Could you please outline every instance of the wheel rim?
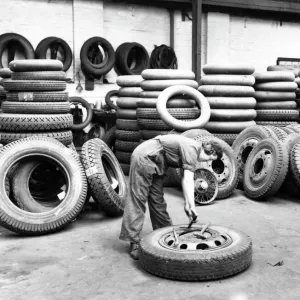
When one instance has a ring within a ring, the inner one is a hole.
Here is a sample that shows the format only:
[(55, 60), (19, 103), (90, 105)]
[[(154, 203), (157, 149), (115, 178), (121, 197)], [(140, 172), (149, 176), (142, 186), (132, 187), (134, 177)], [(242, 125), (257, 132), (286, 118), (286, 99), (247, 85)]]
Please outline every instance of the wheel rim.
[(233, 240), (227, 233), (217, 231), (213, 229), (208, 228), (203, 232), (203, 237), (199, 234), (204, 225), (194, 228), (180, 227), (176, 229), (176, 233), (178, 237), (178, 241), (177, 245), (174, 237), (174, 233), (175, 229), (165, 234), (159, 239), (159, 244), (163, 247), (175, 251), (183, 252), (188, 251), (198, 252), (201, 251), (215, 251), (227, 247), (232, 244)]
[(206, 204), (210, 203), (217, 197), (218, 191), (218, 182), (216, 177), (209, 170), (203, 169), (197, 169), (194, 174), (195, 194), (195, 202), (198, 204)]

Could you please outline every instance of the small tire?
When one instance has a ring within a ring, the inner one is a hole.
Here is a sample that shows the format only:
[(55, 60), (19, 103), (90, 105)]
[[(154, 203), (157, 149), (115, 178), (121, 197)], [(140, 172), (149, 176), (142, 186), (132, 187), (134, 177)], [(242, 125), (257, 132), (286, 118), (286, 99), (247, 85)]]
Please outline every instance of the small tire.
[(255, 91), (253, 87), (248, 86), (244, 86), (224, 85), (203, 85), (198, 88), (198, 89), (204, 96), (213, 97), (255, 97)]
[(72, 130), (81, 130), (90, 124), (92, 120), (93, 116), (93, 110), (89, 102), (80, 97), (70, 97), (69, 100), (70, 103), (79, 103), (87, 110), (87, 114), (86, 118), (82, 123), (78, 124), (72, 124), (71, 127)]
[(117, 97), (119, 97), (119, 91), (117, 90), (112, 90), (108, 92), (105, 96), (105, 102), (109, 108), (117, 110), (119, 107), (113, 103), (114, 102), (110, 99), (114, 96)]
[(62, 62), (58, 60), (46, 59), (29, 59), (25, 60), (14, 60), (9, 63), (9, 67), (11, 71), (18, 72), (27, 72), (46, 71), (62, 71), (63, 67), (63, 66)]
[(251, 75), (205, 75), (201, 78), (200, 83), (200, 85), (227, 85), (246, 86), (253, 86), (255, 83), (255, 77)]

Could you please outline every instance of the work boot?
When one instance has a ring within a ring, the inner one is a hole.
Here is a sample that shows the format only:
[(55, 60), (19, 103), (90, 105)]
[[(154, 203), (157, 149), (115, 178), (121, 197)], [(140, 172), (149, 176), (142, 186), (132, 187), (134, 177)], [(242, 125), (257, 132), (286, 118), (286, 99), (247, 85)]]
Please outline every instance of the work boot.
[(134, 260), (139, 260), (139, 243), (133, 242), (131, 242), (130, 245), (130, 252), (129, 250), (131, 258), (136, 259)]

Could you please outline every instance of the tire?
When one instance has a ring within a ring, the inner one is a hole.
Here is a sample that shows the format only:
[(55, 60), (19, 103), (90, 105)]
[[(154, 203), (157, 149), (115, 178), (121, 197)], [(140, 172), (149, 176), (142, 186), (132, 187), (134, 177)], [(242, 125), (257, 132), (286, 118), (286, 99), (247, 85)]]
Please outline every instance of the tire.
[(66, 145), (70, 145), (68, 144), (72, 143), (73, 139), (72, 131), (56, 131), (52, 132), (36, 132), (18, 133), (4, 132), (0, 132), (1, 142), (1, 143), (6, 144), (8, 144), (15, 141), (26, 138), (35, 137), (43, 137), (52, 138), (57, 140), (63, 144)]
[(271, 101), (291, 101), (296, 99), (296, 94), (293, 92), (283, 92), (265, 91), (255, 91), (255, 93), (254, 97), (256, 98), (257, 102), (262, 101), (266, 102)]
[(250, 75), (254, 73), (255, 69), (253, 66), (245, 64), (207, 64), (203, 66), (203, 72), (208, 75), (209, 74), (216, 75), (214, 74), (219, 74), (224, 75), (222, 74), (241, 75)]
[(4, 89), (8, 91), (64, 91), (66, 88), (66, 83), (62, 81), (49, 81), (29, 80), (17, 80), (11, 81), (13, 80), (8, 80), (3, 83), (3, 85)]
[(255, 108), (258, 103), (256, 102), (255, 98), (251, 97), (247, 97), (243, 98), (244, 97), (206, 97), (210, 105), (211, 109), (251, 109)]
[(273, 109), (296, 109), (297, 105), (295, 101), (272, 101), (270, 102), (259, 102), (257, 103), (255, 108), (261, 110), (268, 109), (266, 110)]
[(115, 132), (115, 135), (116, 139), (126, 141), (139, 141), (142, 137), (140, 131), (134, 131), (118, 130), (118, 128)]
[(296, 183), (299, 188), (300, 184), (300, 179), (299, 181), (300, 175), (299, 157), (300, 149), (300, 143), (296, 143), (292, 148), (290, 151), (289, 157), (290, 159), (290, 168), (292, 175), (292, 176)]
[(64, 102), (69, 100), (68, 92), (19, 92), (17, 93), (9, 92), (5, 94), (8, 101), (13, 101), (38, 102)]
[(28, 72), (47, 71), (62, 71), (63, 67), (63, 66), (62, 62), (58, 60), (42, 59), (29, 59), (25, 60), (14, 60), (9, 63), (9, 67), (11, 71), (18, 72)]
[(123, 51), (116, 51), (116, 69), (123, 75), (139, 75), (144, 70), (148, 68), (149, 62), (149, 56), (147, 51), (144, 46), (138, 43), (125, 43), (121, 45)]
[(255, 91), (253, 87), (248, 86), (244, 86), (224, 85), (203, 85), (198, 88), (198, 89), (204, 96), (213, 97), (254, 97), (255, 95)]
[(138, 118), (137, 120), (139, 128), (142, 130), (147, 129), (147, 130), (164, 131), (170, 131), (175, 129), (165, 123), (164, 122), (164, 121), (157, 119), (140, 119)]
[(292, 72), (286, 71), (275, 71), (271, 72), (267, 72), (255, 73), (254, 75), (256, 83), (267, 82), (277, 82), (281, 81), (286, 82), (292, 82), (295, 80), (295, 76)]
[(0, 35), (0, 68), (4, 68), (4, 66), (2, 63), (2, 57), (5, 50), (10, 43), (16, 43), (22, 47), (23, 52), (26, 59), (34, 59), (34, 50), (30, 42), (23, 36), (19, 34), (13, 33), (8, 33)]
[(116, 140), (115, 146), (116, 150), (121, 151), (128, 152), (132, 152), (137, 146), (141, 144), (141, 142), (137, 142), (127, 141)]
[(299, 69), (297, 68), (290, 67), (279, 65), (272, 65), (267, 67), (267, 71), (288, 71), (292, 72), (295, 76), (295, 77), (299, 77), (298, 76)]
[(255, 110), (253, 109), (234, 109), (230, 110), (226, 109), (211, 109), (211, 113), (210, 120), (213, 121), (219, 120), (222, 121), (247, 121), (254, 120), (257, 114)]
[[(107, 215), (115, 217), (123, 214), (123, 211), (127, 192), (125, 178), (120, 166), (114, 154), (104, 142), (99, 139), (92, 139), (83, 144), (81, 155), (81, 160), (85, 170), (93, 199), (97, 202), (101, 209), (107, 213)], [(112, 184), (111, 177), (118, 181), (118, 186), (114, 189)]]
[(127, 109), (136, 109), (137, 107), (137, 101), (140, 99), (136, 97), (121, 97), (117, 99), (116, 103), (118, 108)]
[[(210, 117), (210, 107), (205, 97), (200, 93), (196, 90), (192, 88), (187, 86), (183, 86), (179, 85), (180, 86), (173, 86), (166, 89), (162, 92), (158, 98), (157, 105), (157, 110), (160, 117), (165, 123), (177, 130), (183, 131), (195, 128), (200, 128), (204, 126), (208, 121)], [(170, 98), (179, 93), (183, 93), (192, 98), (196, 100), (197, 103), (201, 110), (200, 116), (195, 120), (189, 122), (185, 122), (177, 119), (170, 115), (166, 107), (167, 102)]]
[(140, 83), (144, 80), (143, 79), (141, 75), (125, 75), (121, 76), (118, 76), (116, 80), (116, 84), (122, 87), (140, 87)]
[[(35, 214), (18, 209), (7, 196), (5, 191), (1, 191), (0, 223), (4, 227), (19, 234), (34, 235), (40, 235), (54, 232), (64, 227), (73, 221), (81, 211), (85, 202), (87, 191), (87, 183), (83, 168), (76, 154), (54, 139), (33, 137), (13, 142), (0, 149), (1, 172), (0, 176), (0, 180), (4, 182), (7, 173), (13, 164), (19, 162), (26, 157), (35, 157), (40, 156), (52, 160), (61, 167), (64, 171), (67, 182), (68, 189), (65, 197), (61, 204), (49, 211), (41, 214)], [(0, 189), (4, 189), (4, 184), (2, 184)]]
[(129, 174), (130, 168), (130, 164), (120, 163), (121, 168), (124, 174), (124, 175), (128, 176)]
[[(56, 37), (48, 37), (39, 42), (35, 50), (35, 54), (37, 59), (46, 59), (47, 55), (47, 51), (50, 47), (50, 49), (54, 48), (56, 53), (57, 53), (58, 49), (58, 47), (61, 47), (64, 53), (64, 58), (62, 71), (67, 71), (70, 67), (72, 63), (72, 57), (73, 57), (71, 48), (70, 47), (67, 42), (60, 38)], [(51, 55), (51, 59), (57, 59), (57, 54), (56, 57), (52, 57), (52, 52)]]
[(3, 113), (24, 114), (61, 114), (70, 113), (70, 107), (69, 103), (65, 102), (57, 102), (53, 103), (49, 102), (17, 102), (3, 101), (1, 107)]
[(298, 87), (297, 83), (293, 82), (265, 82), (263, 83), (258, 83), (254, 85), (255, 90), (258, 91), (265, 91), (284, 92), (295, 92)]
[(300, 137), (299, 133), (297, 133), (293, 132), (295, 133), (290, 133), (286, 139), (284, 140), (284, 144), (289, 154), (290, 154), (291, 151), (294, 146), (298, 143), (300, 143)]
[(117, 160), (118, 158), (119, 163), (121, 163), (130, 164), (130, 163), (132, 152), (118, 151), (116, 151), (115, 153)]
[[(181, 248), (189, 247), (189, 244), (180, 243), (177, 250), (167, 245), (161, 244), (164, 237), (168, 236), (171, 242), (173, 235), (173, 228), (180, 234), (184, 235), (189, 230), (182, 226), (171, 226), (155, 230), (151, 233), (143, 238), (140, 243), (139, 261), (143, 269), (150, 273), (160, 277), (168, 278), (174, 280), (196, 281), (205, 280), (212, 280), (219, 279), (233, 275), (246, 269), (250, 266), (252, 258), (252, 243), (250, 237), (243, 233), (233, 229), (220, 226), (212, 225), (207, 229), (206, 233), (211, 236), (214, 232), (216, 236), (223, 236), (224, 240), (232, 240), (232, 243), (226, 247), (211, 250), (204, 240), (198, 241), (199, 245), (208, 247), (208, 251), (202, 250), (179, 250)], [(199, 231), (205, 226), (198, 224), (193, 225), (193, 231)], [(195, 242), (191, 246), (196, 247)]]
[(200, 85), (226, 85), (245, 86), (253, 86), (255, 83), (255, 77), (251, 75), (205, 75), (201, 78), (200, 83)]
[(145, 80), (141, 82), (141, 88), (145, 91), (162, 91), (169, 87), (174, 86), (179, 86), (177, 85), (183, 86), (187, 86), (196, 89), (198, 88), (198, 83), (194, 80), (176, 79), (172, 79), (174, 80)]
[[(108, 73), (113, 67), (115, 63), (115, 53), (113, 48), (111, 44), (105, 39), (101, 37), (93, 37), (84, 42), (80, 52), (80, 57), (81, 63), (87, 73), (97, 78), (98, 77)], [(105, 54), (105, 58), (103, 62), (99, 64), (94, 64), (89, 61), (88, 56), (89, 49), (95, 44), (98, 46), (100, 45), (103, 49)]]
[(12, 78), (11, 77), (13, 73), (9, 68), (1, 68), (0, 71), (0, 77), (6, 79)]
[[(177, 119), (194, 119), (198, 118), (200, 114), (200, 110), (197, 108), (171, 108), (167, 109), (167, 111), (171, 116)], [(161, 118), (156, 108), (137, 108), (136, 112), (137, 114), (137, 118), (142, 119), (159, 119)]]
[(116, 122), (116, 128), (120, 130), (136, 131), (140, 130), (139, 129), (138, 125), (137, 120), (121, 119), (117, 119)]
[(144, 140), (148, 140), (153, 138), (159, 135), (165, 135), (170, 133), (170, 131), (154, 130), (141, 130), (142, 138)]
[(210, 121), (203, 127), (206, 129), (210, 132), (213, 133), (239, 133), (245, 129), (252, 126), (256, 125), (256, 121), (240, 121), (232, 122), (234, 121), (229, 122), (215, 121)]
[(62, 71), (41, 71), (39, 72), (12, 72), (11, 79), (14, 80), (36, 80), (59, 81), (67, 81), (66, 73)]
[(32, 115), (28, 114), (0, 114), (0, 127), (2, 130), (11, 132), (18, 131), (46, 131), (64, 129), (70, 129), (73, 123), (73, 116), (70, 114), (47, 114), (49, 115), (36, 114)]
[(141, 90), (141, 92), (140, 92), (138, 97), (143, 98), (156, 98), (156, 100), (159, 96), (161, 92), (162, 91), (145, 91)]
[(256, 121), (257, 126), (258, 125), (267, 126), (273, 126), (280, 127), (284, 126), (284, 127), (289, 125), (298, 124), (297, 122), (279, 121)]
[(271, 121), (276, 120), (283, 121), (287, 120), (292, 121), (297, 120), (299, 117), (299, 112), (296, 110), (257, 110), (257, 115), (256, 120), (259, 121)]
[(111, 127), (107, 132), (106, 130), (106, 132), (102, 139), (104, 143), (105, 142), (108, 146), (112, 151), (114, 149), (116, 136), (115, 135), (116, 130), (116, 126)]
[(278, 139), (274, 139), (276, 140), (283, 141), (281, 142), (285, 141), (285, 140), (288, 136), (288, 135), (285, 131), (280, 128), (273, 126), (268, 126), (267, 128), (271, 129), (275, 134), (277, 138)]
[(117, 110), (118, 108), (118, 106), (114, 104), (112, 100), (111, 101), (111, 97), (116, 96), (114, 97), (118, 97), (119, 95), (119, 91), (117, 90), (112, 90), (108, 92), (105, 97), (105, 101), (107, 105), (109, 108)]
[(148, 80), (172, 80), (176, 79), (195, 80), (195, 74), (191, 71), (184, 70), (164, 69), (147, 69), (143, 71), (141, 75), (143, 79)]
[[(250, 154), (245, 165), (244, 178), (244, 182), (243, 184), (246, 195), (251, 198), (258, 200), (264, 200), (274, 195), (280, 188), (286, 176), (288, 170), (289, 158), (288, 152), (281, 143), (270, 138), (268, 138), (259, 142)], [(267, 174), (261, 175), (262, 171)], [(267, 157), (271, 157), (271, 159), (267, 159)]]
[[(167, 104), (167, 108), (192, 108), (196, 106), (196, 101), (192, 99), (184, 99), (176, 98), (172, 98), (168, 100)], [(158, 99), (156, 98), (138, 98), (137, 101), (137, 107), (142, 108), (156, 108), (157, 103)]]
[(139, 87), (123, 87), (119, 89), (119, 97), (140, 97), (140, 95), (143, 90)]
[(231, 146), (234, 142), (236, 139), (238, 135), (239, 134), (229, 134), (231, 133), (227, 134), (218, 133), (214, 134), (212, 134), (216, 137), (222, 140), (227, 143), (227, 144)]
[(87, 111), (87, 115), (85, 120), (80, 124), (72, 124), (71, 127), (72, 130), (81, 130), (90, 124), (92, 120), (93, 116), (93, 110), (89, 102), (80, 97), (70, 97), (69, 100), (70, 103), (80, 103)]
[(137, 114), (136, 109), (118, 109), (116, 115), (117, 118), (120, 119), (125, 119), (136, 120), (137, 118)]

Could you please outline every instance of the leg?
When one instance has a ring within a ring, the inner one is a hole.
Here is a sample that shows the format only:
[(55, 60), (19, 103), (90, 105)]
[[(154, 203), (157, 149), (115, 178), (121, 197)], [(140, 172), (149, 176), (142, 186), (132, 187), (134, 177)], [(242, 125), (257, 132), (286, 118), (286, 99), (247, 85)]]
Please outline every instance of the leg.
[(148, 203), (151, 221), (152, 223), (153, 230), (164, 227), (172, 225), (172, 221), (167, 211), (167, 205), (164, 198), (163, 191), (163, 176), (161, 176), (153, 175), (152, 185), (150, 188), (149, 198)]

